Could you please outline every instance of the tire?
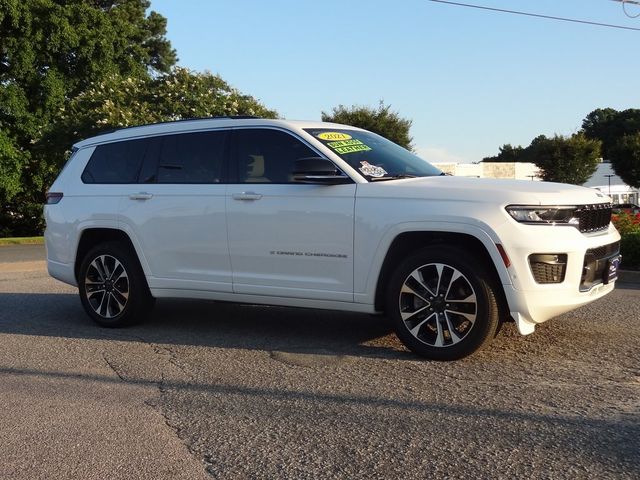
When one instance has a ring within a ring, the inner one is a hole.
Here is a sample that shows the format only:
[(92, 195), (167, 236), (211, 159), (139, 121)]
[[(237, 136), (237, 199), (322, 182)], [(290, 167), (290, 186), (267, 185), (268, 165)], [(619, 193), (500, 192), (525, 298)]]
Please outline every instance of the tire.
[(78, 280), (80, 298), (83, 306), (88, 315), (98, 324), (105, 327), (120, 327), (137, 323), (145, 319), (153, 308), (154, 300), (150, 293), (144, 274), (136, 256), (127, 245), (121, 242), (113, 241), (100, 244), (90, 250), (84, 258), (80, 268)]
[(486, 346), (497, 334), (501, 322), (497, 300), (497, 290), (482, 263), (461, 249), (446, 246), (434, 245), (416, 252), (404, 260), (394, 272), (387, 287), (386, 304), (387, 315), (391, 318), (397, 336), (412, 352), (429, 359), (450, 361), (465, 357)]

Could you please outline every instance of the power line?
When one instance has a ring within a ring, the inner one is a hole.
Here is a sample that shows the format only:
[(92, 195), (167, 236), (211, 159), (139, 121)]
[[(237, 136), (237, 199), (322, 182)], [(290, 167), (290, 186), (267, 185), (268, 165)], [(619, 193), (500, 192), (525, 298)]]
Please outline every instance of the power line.
[(622, 3), (622, 8), (625, 15), (630, 18), (635, 19), (640, 17), (640, 13), (634, 14), (627, 12), (627, 4), (640, 5), (640, 3), (637, 2), (632, 0), (616, 0)]
[(640, 31), (640, 28), (631, 27), (619, 25), (602, 23), (576, 19), (538, 14), (534, 13), (511, 10), (497, 8), (451, 1), (445, 0), (427, 0), (432, 2), (458, 6), (478, 9), (526, 16), (547, 19), (597, 26), (636, 31)]
[(636, 19), (640, 17), (640, 11), (636, 14), (632, 14), (627, 11), (627, 4), (638, 6), (640, 6), (640, 2), (635, 0), (612, 0), (618, 2), (616, 3), (621, 3), (623, 12), (627, 17), (634, 19)]
[(640, 2), (635, 0), (612, 0), (620, 3), (626, 3), (636, 5), (640, 5)]

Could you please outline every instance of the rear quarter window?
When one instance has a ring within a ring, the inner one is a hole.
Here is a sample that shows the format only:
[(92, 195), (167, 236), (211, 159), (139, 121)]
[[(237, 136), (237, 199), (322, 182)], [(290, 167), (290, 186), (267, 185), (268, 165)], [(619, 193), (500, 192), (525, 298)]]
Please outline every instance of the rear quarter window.
[(97, 146), (94, 151), (82, 174), (81, 178), (84, 183), (93, 184), (118, 184), (137, 183), (138, 174), (149, 142), (147, 139), (137, 139), (105, 144)]

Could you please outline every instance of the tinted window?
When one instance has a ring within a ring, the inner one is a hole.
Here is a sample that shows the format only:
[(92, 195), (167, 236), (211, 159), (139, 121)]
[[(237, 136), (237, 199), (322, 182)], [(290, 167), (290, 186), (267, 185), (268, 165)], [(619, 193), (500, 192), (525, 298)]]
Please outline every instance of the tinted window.
[[(221, 181), (226, 131), (213, 132), (189, 133), (163, 136), (159, 154), (156, 182), (161, 183), (217, 183)], [(147, 177), (141, 181), (149, 181)]]
[(100, 145), (96, 147), (81, 177), (84, 183), (124, 184), (137, 182), (138, 172), (148, 144), (146, 139), (132, 140)]
[(290, 134), (276, 130), (264, 129), (240, 129), (234, 131), (234, 157), (237, 170), (237, 176), (239, 183), (293, 183), (291, 175), (295, 160), (307, 157), (317, 157), (318, 154)]

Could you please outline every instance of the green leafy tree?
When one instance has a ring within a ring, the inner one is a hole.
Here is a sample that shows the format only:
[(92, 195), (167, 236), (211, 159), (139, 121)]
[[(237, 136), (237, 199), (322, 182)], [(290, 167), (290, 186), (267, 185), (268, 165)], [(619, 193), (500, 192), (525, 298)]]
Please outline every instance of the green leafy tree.
[(580, 185), (584, 184), (593, 174), (596, 170), (599, 162), (601, 141), (587, 138), (584, 134), (579, 133), (568, 137), (556, 135), (551, 138), (542, 135), (535, 138), (527, 149), (526, 155), (542, 170), (542, 180)]
[(385, 105), (381, 100), (377, 108), (373, 108), (365, 106), (357, 106), (347, 107), (343, 105), (333, 108), (331, 113), (321, 112), (322, 121), (339, 123), (353, 126), (365, 129), (378, 134), (409, 150), (413, 150), (412, 141), (413, 139), (409, 133), (412, 121), (401, 117), (398, 112), (392, 111), (390, 105)]
[(640, 132), (632, 135), (626, 135), (620, 138), (613, 146), (610, 150), (610, 161), (615, 172), (626, 184), (636, 188), (640, 188)]
[(521, 146), (515, 146), (515, 147), (510, 144), (506, 144), (499, 148), (499, 155), (491, 157), (487, 157), (482, 160), (484, 162), (508, 163), (515, 162), (529, 162), (530, 160), (527, 155), (526, 149)]
[(14, 234), (36, 233), (41, 227), (40, 210), (47, 186), (64, 161), (64, 149), (48, 150), (40, 145), (44, 137), (59, 120), (64, 107), (92, 83), (109, 75), (146, 77), (168, 72), (176, 60), (176, 55), (165, 36), (166, 20), (156, 12), (147, 13), (150, 3), (144, 0), (0, 0), (0, 225)]
[(582, 124), (583, 132), (588, 138), (601, 140), (602, 144), (602, 154), (605, 159), (609, 160), (611, 155), (611, 150), (620, 139), (626, 135), (631, 135), (640, 132), (640, 109), (629, 109), (620, 111), (610, 108), (597, 109), (588, 114)]
[(253, 115), (274, 118), (277, 114), (253, 98), (234, 89), (218, 76), (208, 73), (196, 73), (183, 68), (174, 68), (176, 54), (165, 37), (166, 19), (154, 12), (147, 13), (150, 3), (144, 0), (0, 0), (0, 235), (31, 235), (42, 231), (41, 207), (47, 189), (64, 163), (73, 143), (105, 129), (187, 118), (221, 115)]
[(153, 77), (123, 77), (119, 75), (113, 75), (91, 85), (87, 90), (76, 97), (64, 108), (59, 121), (44, 137), (42, 144), (45, 150), (68, 148), (75, 142), (105, 130), (166, 121), (217, 116), (240, 115), (252, 115), (267, 118), (276, 118), (278, 113), (267, 108), (254, 98), (243, 94), (231, 86), (220, 77), (207, 72), (197, 73), (185, 68), (177, 67), (166, 74)]

